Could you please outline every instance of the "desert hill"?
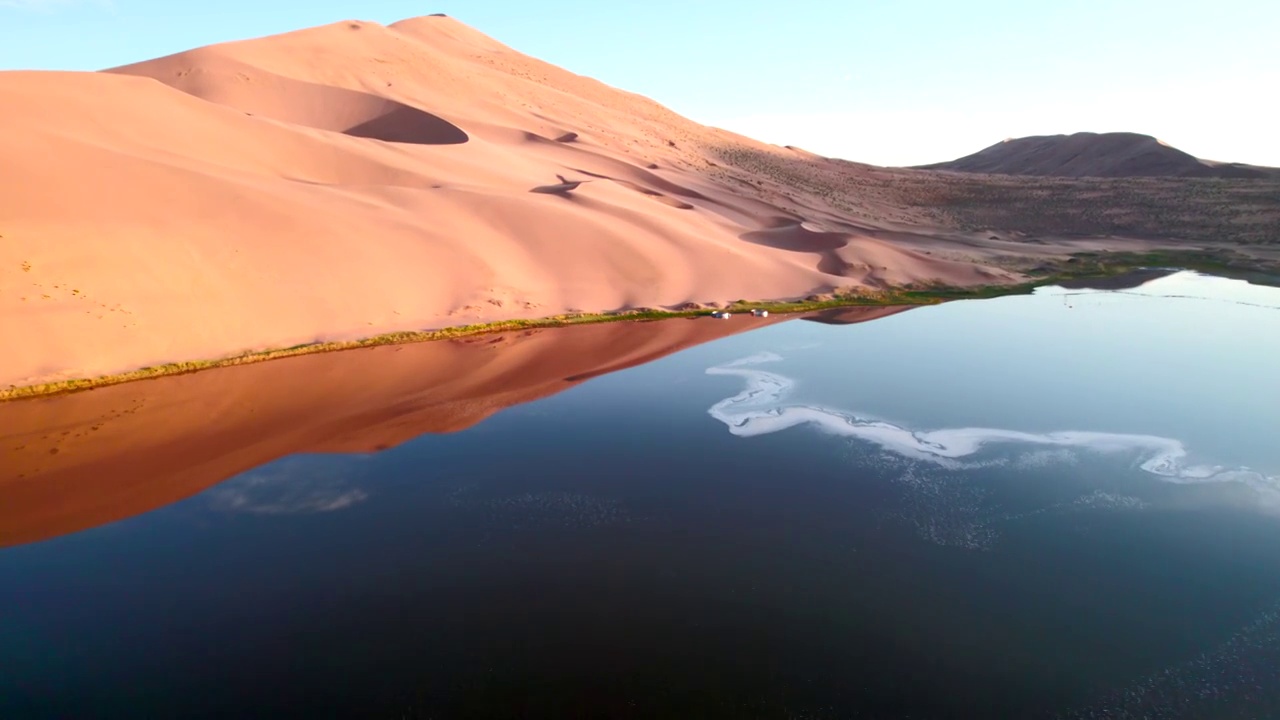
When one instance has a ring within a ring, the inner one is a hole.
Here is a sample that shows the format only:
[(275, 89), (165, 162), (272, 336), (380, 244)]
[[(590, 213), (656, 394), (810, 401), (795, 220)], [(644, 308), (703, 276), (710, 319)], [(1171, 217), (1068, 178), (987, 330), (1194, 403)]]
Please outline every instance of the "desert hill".
[(1064, 177), (1192, 177), (1257, 178), (1280, 177), (1280, 169), (1202, 160), (1147, 135), (1123, 132), (1103, 133), (1080, 132), (1068, 135), (1035, 136), (1008, 139), (970, 155), (952, 161), (926, 165), (920, 168), (976, 173)]
[(1280, 237), (1280, 209), (1274, 186), (1249, 181), (1204, 191), (1182, 179), (1143, 179), (1140, 186), (1051, 178), (1023, 179), (873, 167), (766, 144), (686, 119), (653, 101), (531, 58), (449, 17), (428, 16), (387, 25), (346, 21), (279, 35), (216, 45), (100, 72), (0, 72), (0, 356), (0, 388), (113, 373), (170, 362), (226, 357), (249, 351), (505, 319), (799, 296), (841, 288), (931, 282), (960, 285), (1011, 281), (1046, 258), (1125, 243), (1151, 247), (1193, 240), (1267, 248)]
[(241, 351), (499, 319), (737, 299), (792, 297), (839, 286), (935, 280), (964, 285), (1008, 276), (967, 262), (940, 259), (875, 238), (828, 212), (799, 212), (794, 201), (752, 198), (707, 176), (708, 147), (745, 147), (764, 154), (789, 152), (691, 122), (648, 100), (522, 55), (450, 18), (431, 16), (392, 24), (345, 22), (269, 37), (208, 47), (98, 73), (0, 72), (0, 249), (1, 385), (114, 372), (176, 360), (221, 357)]

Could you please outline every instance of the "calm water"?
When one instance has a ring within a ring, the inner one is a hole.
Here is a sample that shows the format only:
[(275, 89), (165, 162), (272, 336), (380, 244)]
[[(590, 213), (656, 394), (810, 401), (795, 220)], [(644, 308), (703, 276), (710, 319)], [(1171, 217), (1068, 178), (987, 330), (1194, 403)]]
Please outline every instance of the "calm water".
[(375, 455), (293, 455), (235, 477), (184, 501), (120, 522), (0, 551), (0, 717), (279, 717), (1280, 718), (1280, 290), (1182, 273), (1123, 291), (1044, 289), (1032, 296), (922, 308), (853, 326), (796, 320), (712, 342), (500, 412), (466, 432), (420, 437)]

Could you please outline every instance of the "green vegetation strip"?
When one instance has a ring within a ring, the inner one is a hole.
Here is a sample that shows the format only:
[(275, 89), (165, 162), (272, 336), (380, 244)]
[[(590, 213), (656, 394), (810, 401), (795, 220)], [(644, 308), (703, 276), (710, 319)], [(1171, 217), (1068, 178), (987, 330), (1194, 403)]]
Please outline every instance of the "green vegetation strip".
[(1222, 248), (1213, 250), (1196, 250), (1133, 252), (1081, 252), (1038, 268), (1039, 272), (1055, 281), (1109, 277), (1147, 268), (1163, 268), (1192, 270), (1220, 276), (1246, 278), (1258, 284), (1280, 286), (1280, 263)]
[[(1018, 284), (963, 287), (928, 284), (882, 290), (864, 289), (811, 296), (803, 300), (754, 302), (739, 300), (722, 309), (732, 312), (766, 310), (777, 315), (862, 306), (927, 305), (962, 299), (984, 299), (1031, 293), (1035, 288), (1066, 280), (1109, 277), (1150, 267), (1184, 268), (1220, 274), (1259, 272), (1260, 267), (1235, 262), (1236, 257), (1215, 253), (1080, 253), (1027, 272), (1034, 280)], [(561, 315), (536, 319), (512, 320), (452, 327), (436, 330), (394, 332), (352, 341), (320, 342), (281, 349), (258, 351), (217, 359), (176, 362), (116, 374), (0, 389), (0, 401), (73, 392), (157, 377), (184, 374), (212, 368), (240, 365), (307, 354), (459, 338), (490, 333), (622, 321), (649, 321), (710, 315), (713, 309), (663, 310), (646, 308), (608, 313)], [(1270, 284), (1280, 285), (1280, 279), (1269, 275)]]
[[(502, 321), (452, 327), (436, 330), (393, 332), (358, 340), (311, 343), (280, 349), (249, 352), (218, 359), (184, 361), (140, 368), (129, 372), (0, 389), (0, 401), (72, 392), (146, 379), (194, 372), (207, 369), (247, 364), (301, 355), (382, 346), (452, 339), (484, 334), (575, 325), (627, 321), (635, 322), (706, 316), (714, 311), (710, 309), (673, 310), (641, 309), (597, 314), (569, 314), (536, 319)], [(906, 290), (871, 294), (825, 295), (797, 301), (756, 302), (738, 301), (723, 309), (734, 313), (759, 309), (778, 314), (796, 313), (845, 307), (930, 304), (963, 297), (985, 297), (1022, 291), (1008, 286), (1002, 293), (982, 294), (971, 291), (946, 289), (941, 291)]]

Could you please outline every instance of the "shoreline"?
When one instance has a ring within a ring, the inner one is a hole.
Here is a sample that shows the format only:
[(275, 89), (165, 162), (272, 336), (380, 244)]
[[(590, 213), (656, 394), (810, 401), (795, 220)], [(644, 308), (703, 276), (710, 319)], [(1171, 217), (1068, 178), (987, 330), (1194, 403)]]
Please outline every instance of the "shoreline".
[(182, 361), (90, 378), (76, 378), (29, 385), (18, 385), (0, 389), (0, 403), (90, 390), (100, 387), (310, 354), (344, 351), (372, 347), (437, 341), (522, 330), (555, 328), (575, 325), (620, 322), (649, 322), (685, 318), (709, 317), (717, 310), (743, 314), (758, 309), (781, 315), (860, 306), (927, 305), (962, 299), (979, 299), (1026, 292), (1041, 283), (997, 286), (980, 286), (969, 291), (964, 288), (942, 288), (932, 291), (887, 291), (883, 293), (827, 296), (812, 300), (736, 301), (722, 308), (703, 308), (683, 310), (640, 309), (552, 316), (542, 318), (507, 320), (426, 330), (390, 332), (356, 340), (322, 342), (249, 352), (222, 358)]
[(0, 402), (47, 397), (125, 383), (310, 354), (444, 340), (513, 331), (616, 322), (646, 322), (682, 318), (709, 317), (716, 309), (740, 314), (759, 309), (778, 314), (793, 314), (859, 306), (927, 306), (958, 300), (988, 299), (1030, 293), (1036, 288), (1068, 280), (1106, 278), (1143, 269), (1161, 268), (1198, 271), (1228, 275), (1258, 268), (1242, 268), (1218, 256), (1199, 253), (1077, 253), (1051, 266), (1043, 266), (1024, 273), (1032, 279), (1021, 283), (961, 287), (941, 285), (891, 288), (882, 290), (861, 289), (846, 293), (830, 292), (796, 300), (735, 301), (724, 306), (667, 310), (650, 308), (558, 315), (532, 319), (508, 320), (424, 330), (385, 333), (356, 340), (321, 342), (248, 352), (223, 358), (181, 361), (89, 378), (76, 378), (29, 385), (12, 385), (0, 390)]

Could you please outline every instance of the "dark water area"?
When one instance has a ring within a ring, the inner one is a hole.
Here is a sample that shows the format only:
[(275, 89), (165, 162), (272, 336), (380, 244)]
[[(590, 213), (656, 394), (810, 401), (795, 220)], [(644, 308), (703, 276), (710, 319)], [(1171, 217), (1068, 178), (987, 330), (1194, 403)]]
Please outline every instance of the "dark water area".
[[(920, 308), (859, 323), (787, 321), (724, 337), (508, 406), (457, 432), (423, 434), (378, 452), (297, 452), (230, 477), (179, 501), (95, 527), (0, 548), (0, 718), (195, 717), (576, 718), (1280, 718), (1280, 290), (1181, 272), (1121, 290), (1045, 288), (1033, 295)], [(680, 323), (753, 323), (738, 317)]]

